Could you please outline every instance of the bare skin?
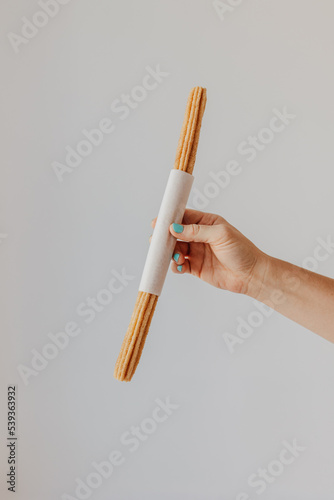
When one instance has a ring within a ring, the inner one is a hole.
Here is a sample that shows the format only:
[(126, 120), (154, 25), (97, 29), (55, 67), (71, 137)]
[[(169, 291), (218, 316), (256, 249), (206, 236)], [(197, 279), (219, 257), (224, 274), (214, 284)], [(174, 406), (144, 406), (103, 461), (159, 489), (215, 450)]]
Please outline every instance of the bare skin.
[[(186, 210), (182, 224), (177, 227), (178, 232), (174, 231), (172, 223), (169, 230), (178, 240), (175, 247), (174, 255), (179, 254), (177, 262), (173, 259), (171, 266), (173, 272), (179, 274), (189, 273), (218, 288), (247, 295), (271, 307), (285, 316), (334, 343), (334, 280), (272, 257), (266, 254), (259, 249), (235, 228), (220, 216), (193, 210)], [(157, 219), (153, 219), (153, 228)]]

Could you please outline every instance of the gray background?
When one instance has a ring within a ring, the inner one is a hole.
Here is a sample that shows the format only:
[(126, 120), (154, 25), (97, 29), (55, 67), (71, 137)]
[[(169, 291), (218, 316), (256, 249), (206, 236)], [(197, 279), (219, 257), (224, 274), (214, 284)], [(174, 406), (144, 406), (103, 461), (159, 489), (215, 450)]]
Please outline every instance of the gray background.
[[(85, 479), (92, 470), (92, 462), (105, 460), (112, 449), (122, 451), (126, 461), (90, 496), (95, 500), (189, 499), (234, 500), (243, 491), (252, 499), (327, 500), (333, 499), (334, 382), (333, 345), (275, 313), (230, 354), (222, 333), (235, 333), (238, 315), (244, 318), (256, 308), (251, 299), (221, 291), (189, 276), (168, 275), (138, 371), (130, 385), (113, 379), (114, 366), (132, 311), (151, 233), (150, 220), (156, 215), (174, 157), (188, 93), (195, 84), (207, 87), (208, 97), (196, 166), (194, 187), (203, 192), (212, 173), (222, 170), (230, 159), (237, 159), (244, 171), (207, 203), (205, 210), (221, 214), (266, 252), (299, 265), (316, 250), (317, 238), (333, 237), (333, 137), (334, 133), (333, 4), (330, 0), (243, 1), (221, 20), (210, 1), (71, 1), (16, 54), (6, 36), (10, 32), (20, 33), (24, 16), (30, 19), (40, 8), (36, 1), (1, 2), (1, 107), (2, 169), (0, 234), (1, 285), (1, 436), (5, 437), (6, 422), (5, 403), (7, 383), (18, 385), (18, 500), (59, 500), (64, 492), (74, 496), (75, 478)], [(73, 147), (83, 138), (81, 130), (95, 128), (103, 117), (112, 118), (116, 129), (60, 184), (51, 163), (64, 160), (66, 145)], [(25, 387), (16, 366), (31, 363), (31, 349), (41, 350), (48, 341), (48, 332), (60, 332), (68, 321), (76, 321), (83, 331)], [(236, 151), (239, 143), (269, 124), (273, 108), (285, 107), (297, 117), (251, 163)], [(152, 414), (157, 400), (168, 397), (180, 407), (132, 454), (120, 441), (120, 435)], [(278, 457), (283, 442), (295, 440), (307, 449), (259, 496), (247, 483), (248, 476)], [(75, 311), (80, 302), (104, 289), (113, 271), (123, 269), (135, 277), (89, 325)], [(124, 120), (110, 110), (111, 102), (141, 83), (148, 65), (170, 73)], [(318, 264), (318, 272), (334, 277), (334, 254)], [(5, 442), (1, 441), (1, 470), (7, 472)], [(5, 481), (2, 473), (2, 497), (7, 498)]]

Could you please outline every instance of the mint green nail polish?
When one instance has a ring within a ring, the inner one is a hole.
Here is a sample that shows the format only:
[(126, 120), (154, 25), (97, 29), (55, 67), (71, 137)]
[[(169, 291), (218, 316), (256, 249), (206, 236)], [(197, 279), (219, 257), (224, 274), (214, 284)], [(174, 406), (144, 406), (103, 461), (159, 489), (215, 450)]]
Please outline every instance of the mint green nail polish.
[(175, 223), (173, 223), (173, 230), (177, 233), (182, 233), (184, 228), (183, 225)]
[(177, 262), (178, 262), (178, 260), (180, 256), (180, 254), (179, 253), (175, 253), (173, 257), (174, 261)]
[(177, 265), (177, 270), (180, 272), (182, 272), (182, 267), (184, 266), (180, 265), (178, 267)]

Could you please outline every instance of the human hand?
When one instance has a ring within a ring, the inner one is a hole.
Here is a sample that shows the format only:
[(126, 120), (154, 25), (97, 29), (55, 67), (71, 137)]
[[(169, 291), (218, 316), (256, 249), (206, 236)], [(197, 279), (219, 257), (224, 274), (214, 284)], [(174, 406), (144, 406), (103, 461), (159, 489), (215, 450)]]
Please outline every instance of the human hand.
[[(186, 210), (181, 224), (171, 224), (170, 233), (177, 239), (171, 266), (173, 272), (179, 274), (189, 273), (219, 288), (248, 295), (269, 306), (285, 316), (334, 343), (334, 279), (314, 273), (305, 269), (267, 255), (260, 250), (235, 228), (220, 216), (193, 210)], [(154, 228), (156, 219), (151, 223)]]
[[(261, 251), (235, 228), (224, 219), (218, 215), (187, 209), (184, 215), (182, 225), (174, 224), (170, 226), (170, 233), (179, 240), (176, 243), (171, 266), (172, 271), (178, 274), (189, 273), (217, 287), (237, 293), (249, 294), (254, 297), (259, 293), (267, 265), (268, 256)], [(156, 219), (154, 219), (151, 226), (155, 227)]]

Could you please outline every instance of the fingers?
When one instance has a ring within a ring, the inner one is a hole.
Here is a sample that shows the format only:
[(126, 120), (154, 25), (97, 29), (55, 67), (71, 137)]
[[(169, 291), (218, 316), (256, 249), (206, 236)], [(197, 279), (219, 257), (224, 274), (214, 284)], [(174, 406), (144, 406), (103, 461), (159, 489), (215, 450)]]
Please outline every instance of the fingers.
[(188, 259), (183, 259), (183, 262), (181, 263), (177, 263), (173, 260), (172, 259), (171, 268), (172, 272), (176, 273), (177, 274), (191, 273), (190, 262)]
[[(189, 243), (181, 241), (178, 240), (175, 245), (174, 252), (173, 251), (172, 262), (176, 265), (171, 267), (175, 272), (179, 272), (181, 271), (177, 269), (178, 265), (180, 270), (186, 260), (186, 258), (189, 254)], [(151, 221), (152, 228), (153, 227), (154, 228), (156, 221), (157, 217)], [(152, 239), (152, 234), (149, 239), (150, 244)]]
[[(177, 240), (172, 257), (171, 266), (172, 272), (178, 274), (191, 273), (190, 263), (188, 259), (186, 258), (189, 254), (189, 242)], [(193, 210), (186, 210), (185, 215), (183, 222), (188, 216), (188, 220), (199, 220), (204, 213)], [(151, 225), (153, 229), (155, 228), (157, 217), (151, 220)], [(152, 234), (149, 239), (150, 243), (152, 239)]]
[[(199, 211), (191, 209), (186, 209), (183, 218), (183, 224), (197, 224), (212, 225), (216, 224), (227, 223), (225, 219), (220, 216), (213, 214)], [(154, 228), (156, 224), (157, 218), (156, 216), (151, 222), (151, 226)]]
[(191, 242), (214, 243), (219, 239), (221, 232), (221, 225), (201, 225), (193, 224), (185, 225), (173, 223), (170, 227), (170, 231), (172, 235), (180, 240)]
[[(180, 241), (177, 241), (175, 245), (175, 246), (172, 258), (176, 262), (180, 264), (183, 264), (184, 260), (189, 254), (189, 243)], [(152, 233), (149, 238), (149, 243), (151, 243), (153, 234), (152, 236)]]
[[(181, 262), (180, 259), (181, 258), (187, 257), (189, 254), (189, 244), (186, 242), (177, 241), (174, 250), (173, 257), (175, 261), (180, 263)], [(178, 254), (179, 258), (175, 257), (176, 254)]]
[(178, 266), (182, 266), (185, 262), (186, 259), (184, 254), (183, 254), (179, 252), (174, 252), (172, 259), (172, 264), (173, 262)]
[(186, 209), (183, 218), (183, 224), (202, 224), (209, 225), (217, 223), (217, 221), (224, 222), (226, 221), (221, 217), (217, 215), (196, 210), (190, 209)]

